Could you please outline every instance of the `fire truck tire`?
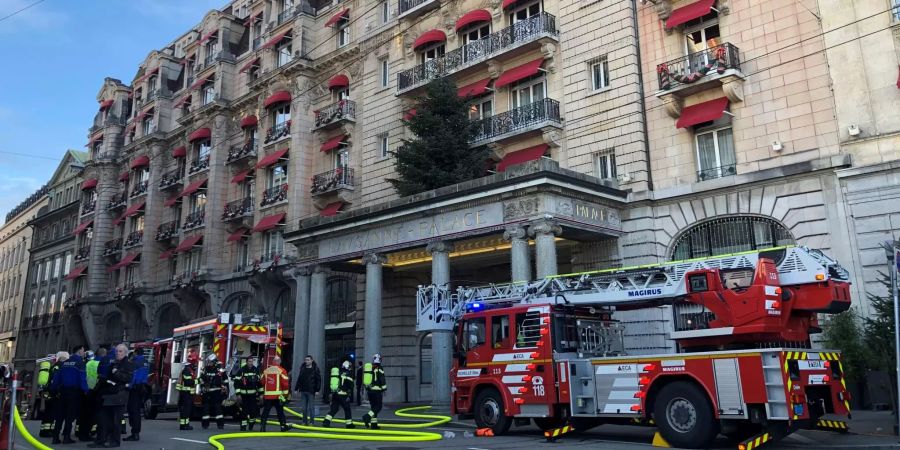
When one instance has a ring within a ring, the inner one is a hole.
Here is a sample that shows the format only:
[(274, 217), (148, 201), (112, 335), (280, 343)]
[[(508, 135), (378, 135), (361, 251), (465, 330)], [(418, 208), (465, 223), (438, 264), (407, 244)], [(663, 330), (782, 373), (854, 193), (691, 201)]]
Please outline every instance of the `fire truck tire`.
[(667, 442), (675, 447), (694, 448), (709, 448), (719, 432), (719, 424), (715, 417), (709, 400), (703, 390), (693, 383), (684, 381), (676, 381), (664, 386), (658, 394), (654, 403), (654, 419), (660, 432)]
[(508, 432), (513, 422), (513, 418), (504, 414), (505, 409), (503, 399), (500, 393), (495, 388), (487, 388), (479, 393), (476, 398), (474, 414), (476, 425), (480, 428), (491, 428), (495, 435), (502, 435)]
[(154, 420), (157, 416), (159, 411), (157, 407), (153, 405), (150, 399), (146, 399), (144, 403), (143, 408), (144, 414), (144, 418), (148, 420)]

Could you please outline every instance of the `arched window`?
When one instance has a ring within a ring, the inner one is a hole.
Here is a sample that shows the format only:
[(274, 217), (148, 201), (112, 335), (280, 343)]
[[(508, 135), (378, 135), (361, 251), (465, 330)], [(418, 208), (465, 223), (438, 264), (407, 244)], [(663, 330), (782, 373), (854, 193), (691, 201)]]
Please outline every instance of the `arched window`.
[(326, 323), (336, 323), (349, 322), (353, 320), (351, 314), (355, 312), (356, 294), (356, 286), (354, 281), (348, 278), (342, 277), (329, 278), (326, 289)]
[(699, 223), (687, 229), (675, 240), (672, 249), (671, 260), (680, 260), (762, 249), (794, 244), (795, 242), (789, 230), (773, 219), (755, 216), (734, 216), (718, 218)]
[(432, 333), (428, 333), (423, 335), (420, 341), (419, 348), (420, 384), (432, 384), (432, 363), (433, 359), (432, 354)]
[(179, 306), (171, 303), (162, 308), (159, 313), (159, 317), (156, 334), (157, 337), (167, 337), (172, 336), (174, 328), (181, 326), (184, 322)]
[(283, 289), (279, 294), (276, 300), (274, 308), (274, 317), (277, 322), (281, 322), (284, 328), (290, 329), (294, 329), (294, 321), (295, 303), (291, 297), (289, 289)]
[(222, 311), (233, 314), (241, 314), (245, 316), (249, 316), (253, 314), (252, 308), (253, 304), (251, 293), (241, 292), (232, 295), (230, 298), (225, 301)]

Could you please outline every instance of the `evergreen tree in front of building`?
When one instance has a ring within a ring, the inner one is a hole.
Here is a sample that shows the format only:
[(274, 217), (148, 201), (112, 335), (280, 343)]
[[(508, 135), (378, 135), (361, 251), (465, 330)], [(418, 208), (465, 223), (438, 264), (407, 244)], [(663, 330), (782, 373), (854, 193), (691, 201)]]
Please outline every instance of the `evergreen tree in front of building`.
[(468, 99), (459, 97), (456, 85), (449, 78), (440, 78), (427, 85), (425, 96), (421, 98), (414, 112), (410, 111), (404, 121), (415, 137), (408, 140), (404, 139), (402, 145), (391, 153), (395, 158), (396, 179), (387, 179), (402, 197), (482, 177), (485, 173), (485, 163), (490, 152), (486, 146), (470, 147), (469, 143), (475, 135), (478, 124), (469, 119)]

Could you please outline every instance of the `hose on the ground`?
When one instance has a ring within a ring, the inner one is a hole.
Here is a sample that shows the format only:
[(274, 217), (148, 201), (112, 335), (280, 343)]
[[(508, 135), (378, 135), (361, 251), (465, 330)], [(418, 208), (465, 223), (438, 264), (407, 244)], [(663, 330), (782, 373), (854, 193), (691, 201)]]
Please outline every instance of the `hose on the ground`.
[[(393, 428), (408, 429), (425, 428), (437, 426), (450, 422), (453, 419), (449, 416), (435, 415), (413, 413), (412, 411), (426, 410), (432, 408), (426, 405), (399, 409), (394, 414), (399, 417), (423, 419), (435, 419), (429, 422), (410, 424), (405, 424), (378, 422), (379, 428)], [(285, 411), (292, 415), (302, 419), (304, 415), (289, 408), (285, 407)], [(331, 422), (346, 424), (347, 420), (334, 418)], [(353, 421), (354, 425), (364, 426), (364, 422)], [(314, 418), (319, 421), (325, 420), (321, 418)]]
[(14, 420), (16, 428), (19, 432), (22, 437), (29, 443), (34, 447), (39, 450), (53, 450), (52, 448), (47, 446), (32, 436), (23, 423), (19, 414), (17, 407), (13, 407)]

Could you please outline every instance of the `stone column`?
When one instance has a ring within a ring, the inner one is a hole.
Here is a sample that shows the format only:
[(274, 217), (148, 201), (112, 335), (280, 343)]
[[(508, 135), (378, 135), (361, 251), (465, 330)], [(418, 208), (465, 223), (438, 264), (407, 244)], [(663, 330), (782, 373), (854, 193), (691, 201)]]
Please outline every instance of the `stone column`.
[(382, 254), (370, 253), (363, 258), (366, 264), (365, 297), (364, 350), (363, 356), (357, 360), (370, 362), (373, 355), (382, 351), (382, 312), (383, 304), (382, 300), (383, 286), (383, 265), (387, 260)]
[(511, 281), (516, 282), (522, 281), (526, 282), (531, 281), (530, 252), (528, 241), (528, 235), (526, 229), (520, 225), (516, 225), (507, 228), (504, 233), (503, 238), (511, 243)]
[(307, 331), (310, 327), (310, 295), (311, 275), (312, 271), (307, 267), (301, 267), (293, 270), (291, 274), (295, 281), (296, 290), (295, 305), (294, 330), (294, 336), (291, 373), (293, 374), (295, 380), (304, 358), (308, 353), (308, 336)]
[(539, 279), (552, 275), (558, 274), (556, 246), (555, 239), (557, 235), (561, 234), (562, 230), (558, 223), (551, 219), (540, 219), (532, 222), (529, 228), (529, 234), (535, 239), (536, 261), (536, 278)]
[[(432, 334), (432, 406), (438, 410), (445, 410), (449, 409), (451, 390), (450, 386), (449, 373), (452, 365), (453, 343), (453, 335), (451, 330), (434, 330)], [(432, 256), (432, 283), (439, 287), (449, 286), (449, 254), (453, 249), (453, 244), (449, 242), (439, 241), (428, 244), (427, 250)]]
[(309, 317), (309, 335), (307, 345), (308, 349), (307, 353), (311, 355), (320, 367), (324, 370), (323, 375), (331, 368), (324, 367), (326, 304), (326, 299), (327, 273), (324, 268), (320, 266), (316, 266), (313, 270), (311, 277)]

